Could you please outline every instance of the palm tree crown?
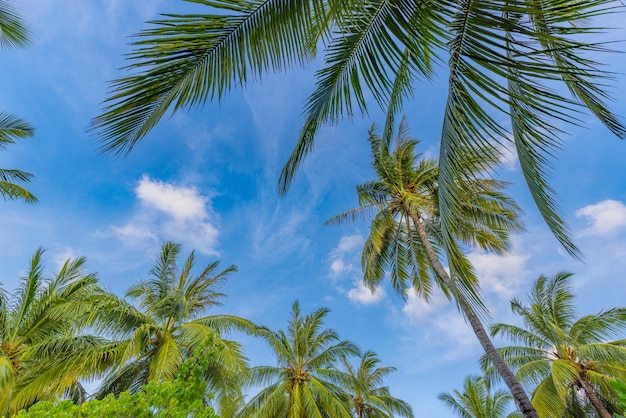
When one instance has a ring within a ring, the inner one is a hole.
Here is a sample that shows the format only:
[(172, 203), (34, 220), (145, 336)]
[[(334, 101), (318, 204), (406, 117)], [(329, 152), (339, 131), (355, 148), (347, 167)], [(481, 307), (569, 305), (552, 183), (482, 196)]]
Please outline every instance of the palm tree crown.
[(389, 388), (382, 385), (385, 377), (396, 370), (393, 366), (378, 367), (380, 360), (373, 351), (367, 351), (361, 356), (357, 369), (347, 359), (343, 359), (343, 366), (347, 373), (347, 378), (344, 384), (345, 389), (352, 397), (353, 410), (356, 418), (385, 418), (402, 417), (413, 418), (413, 412), (409, 404), (402, 400), (391, 396)]
[(220, 305), (219, 298), (226, 296), (218, 291), (231, 273), (236, 271), (235, 265), (217, 273), (218, 260), (209, 264), (196, 276), (191, 275), (194, 264), (194, 252), (190, 254), (179, 271), (177, 259), (181, 249), (180, 245), (168, 242), (163, 244), (160, 254), (150, 272), (150, 277), (131, 287), (126, 296), (139, 301), (138, 309), (123, 301), (101, 307), (103, 311), (108, 311), (108, 316), (119, 316), (114, 335), (125, 337), (119, 341), (120, 367), (107, 377), (99, 391), (98, 396), (130, 390), (135, 391), (149, 381), (173, 378), (183, 361), (197, 349), (201, 348), (212, 337), (221, 347), (216, 356), (208, 377), (210, 390), (214, 391), (222, 414), (229, 415), (240, 400), (240, 394), (232, 381), (244, 376), (247, 361), (241, 352), (239, 344), (222, 338), (222, 334), (234, 329), (249, 330), (253, 327), (252, 323), (236, 316), (220, 315), (202, 316), (208, 308)]
[[(576, 403), (591, 403), (601, 417), (610, 418), (612, 412), (621, 412), (615, 407), (616, 395), (611, 383), (617, 378), (624, 380), (626, 376), (626, 341), (620, 337), (626, 327), (626, 308), (616, 308), (576, 319), (576, 311), (573, 304), (574, 297), (569, 286), (570, 273), (558, 273), (552, 277), (540, 276), (535, 282), (526, 305), (516, 299), (511, 300), (511, 311), (523, 319), (524, 327), (500, 323), (492, 325), (492, 336), (506, 336), (519, 345), (500, 348), (503, 358), (516, 370), (516, 374), (521, 381), (530, 385), (536, 385), (532, 401), (538, 411), (544, 416), (558, 417), (567, 416), (566, 410), (581, 409)], [(488, 360), (483, 358), (483, 365), (488, 366)], [(621, 339), (612, 341), (616, 336)]]
[(463, 418), (520, 418), (523, 416), (518, 412), (507, 414), (508, 405), (512, 399), (511, 395), (503, 391), (499, 390), (492, 394), (489, 381), (482, 377), (474, 376), (470, 376), (466, 378), (462, 392), (456, 390), (452, 393), (443, 393), (439, 395), (439, 399), (443, 402), (454, 412), (459, 416)]
[(322, 308), (306, 316), (302, 316), (298, 301), (293, 304), (291, 317), (286, 332), (281, 330), (276, 332), (264, 327), (258, 328), (255, 333), (267, 342), (276, 357), (277, 366), (259, 366), (252, 368), (252, 377), (251, 384), (263, 386), (262, 390), (250, 400), (241, 412), (242, 417), (268, 418), (281, 417), (297, 418), (320, 417), (346, 418), (351, 417), (349, 397), (338, 385), (344, 374), (335, 368), (342, 358), (358, 354), (359, 350), (352, 342), (340, 340), (335, 330), (322, 328), (324, 317), (329, 313), (328, 309)]
[(38, 399), (53, 399), (64, 394), (68, 395), (81, 390), (78, 378), (95, 376), (103, 370), (93, 363), (75, 361), (84, 358), (92, 349), (92, 344), (97, 338), (83, 334), (79, 331), (88, 325), (87, 314), (96, 309), (95, 295), (101, 291), (97, 284), (98, 280), (94, 274), (85, 274), (84, 259), (68, 260), (54, 278), (46, 278), (43, 274), (43, 250), (39, 249), (32, 258), (28, 272), (22, 279), (17, 291), (11, 295), (0, 289), (0, 391), (3, 395), (0, 399), (0, 413), (14, 412)]
[[(456, 281), (445, 284), (435, 270), (434, 261), (439, 260), (445, 253), (441, 229), (439, 205), (439, 171), (436, 159), (424, 158), (414, 150), (420, 142), (410, 137), (406, 123), (403, 119), (395, 137), (380, 137), (372, 127), (369, 137), (373, 167), (377, 178), (357, 186), (359, 207), (345, 212), (331, 219), (326, 223), (339, 223), (364, 217), (371, 217), (370, 233), (364, 246), (362, 261), (365, 283), (374, 291), (389, 270), (392, 285), (399, 294), (404, 295), (407, 288), (412, 287), (421, 295), (428, 298), (432, 290), (431, 276), (435, 277), (448, 297), (457, 292), (457, 287), (477, 307), (482, 306), (478, 291), (478, 282), (461, 246), (467, 245), (502, 254), (509, 249), (509, 233), (520, 231), (523, 227), (518, 215), (520, 210), (513, 200), (501, 192), (506, 183), (486, 178), (468, 178), (463, 181), (463, 195), (459, 202), (459, 210), (454, 217), (455, 224), (454, 233), (456, 239), (448, 255), (448, 261)], [(475, 170), (475, 164), (488, 168), (486, 155), (481, 161), (466, 159), (464, 163), (468, 171)], [(492, 153), (490, 164), (496, 164), (498, 155)], [(434, 251), (432, 259), (429, 249)]]

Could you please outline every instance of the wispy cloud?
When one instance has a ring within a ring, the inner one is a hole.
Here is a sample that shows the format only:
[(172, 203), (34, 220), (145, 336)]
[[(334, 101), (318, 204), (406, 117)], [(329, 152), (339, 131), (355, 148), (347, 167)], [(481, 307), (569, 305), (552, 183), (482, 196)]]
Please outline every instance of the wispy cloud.
[(590, 205), (586, 206), (576, 211), (576, 217), (585, 218), (587, 222), (587, 227), (579, 233), (581, 236), (588, 235), (605, 236), (612, 235), (626, 228), (626, 205), (619, 201), (609, 199)]
[[(374, 305), (385, 299), (387, 295), (385, 289), (382, 287), (375, 288), (374, 292), (363, 284), (361, 269), (359, 265), (360, 254), (364, 243), (364, 239), (362, 235), (358, 233), (357, 234), (345, 235), (341, 237), (338, 244), (330, 252), (328, 257), (329, 261), (330, 278), (334, 280), (337, 285), (336, 288), (340, 293), (346, 295), (352, 302), (362, 305)], [(342, 284), (347, 279), (349, 279), (352, 287), (347, 290)]]
[(417, 294), (413, 288), (407, 290), (406, 294), (407, 298), (402, 310), (403, 313), (411, 323), (423, 321), (422, 320), (427, 317), (431, 317), (436, 312), (437, 312), (449, 304), (449, 302), (443, 293), (437, 289), (432, 293), (430, 300), (426, 301), (422, 296), (417, 295)]
[(360, 280), (354, 283), (354, 287), (348, 291), (347, 295), (350, 300), (358, 304), (367, 305), (372, 305), (378, 303), (386, 297), (386, 293), (384, 289), (379, 287), (373, 292), (363, 284)]
[(526, 267), (526, 263), (531, 256), (523, 251), (521, 243), (519, 239), (514, 241), (513, 249), (510, 253), (503, 255), (480, 251), (471, 252), (468, 257), (475, 269), (477, 277), (480, 281), (481, 287), (484, 292), (493, 294), (502, 300), (508, 300), (517, 293), (526, 280), (528, 273)]
[(330, 254), (329, 254), (331, 277), (337, 278), (347, 273), (356, 271), (359, 268), (355, 265), (358, 258), (359, 250), (363, 247), (364, 240), (363, 236), (359, 234), (342, 236), (337, 246), (331, 250)]

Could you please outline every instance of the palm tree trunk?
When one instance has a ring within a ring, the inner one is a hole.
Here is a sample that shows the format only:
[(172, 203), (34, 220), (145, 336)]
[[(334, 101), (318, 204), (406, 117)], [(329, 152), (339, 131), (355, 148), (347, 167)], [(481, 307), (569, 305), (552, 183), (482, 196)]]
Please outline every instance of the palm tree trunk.
[[(521, 413), (527, 418), (540, 418), (523, 388), (513, 373), (497, 351), (479, 318), (461, 293), (454, 292), (457, 302), (463, 311), (475, 334), (485, 352), (508, 387)], [(425, 246), (428, 257), (436, 273), (449, 289), (454, 291), (455, 287), (451, 278), (440, 261), (434, 249), (431, 244), (422, 222), (417, 215), (411, 214), (412, 219), (417, 229), (422, 242)]]
[(592, 386), (588, 384), (583, 378), (579, 380), (582, 386), (590, 401), (598, 413), (602, 418), (612, 418), (613, 416), (605, 407), (604, 405), (598, 397), (595, 391)]

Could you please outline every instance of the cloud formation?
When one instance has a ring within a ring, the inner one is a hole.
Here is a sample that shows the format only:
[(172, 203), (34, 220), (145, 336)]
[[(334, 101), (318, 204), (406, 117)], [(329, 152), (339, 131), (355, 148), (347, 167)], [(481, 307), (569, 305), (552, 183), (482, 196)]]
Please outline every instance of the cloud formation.
[(403, 313), (410, 322), (419, 322), (425, 318), (431, 316), (449, 304), (449, 302), (443, 293), (438, 289), (434, 290), (429, 301), (426, 301), (423, 297), (418, 295), (413, 288), (409, 288), (406, 293), (407, 298), (402, 310)]
[(170, 240), (184, 244), (205, 254), (217, 255), (217, 241), (219, 234), (215, 221), (216, 215), (211, 211), (210, 200), (207, 196), (201, 195), (195, 187), (179, 186), (169, 183), (152, 179), (144, 174), (137, 184), (134, 191), (136, 196), (140, 203), (140, 208), (128, 223), (122, 226), (111, 227), (111, 232), (119, 239), (127, 243), (153, 243), (160, 240)]
[(599, 202), (595, 204), (586, 206), (576, 211), (576, 216), (587, 220), (587, 227), (579, 235), (587, 235), (606, 236), (615, 234), (626, 227), (626, 205), (619, 201), (608, 199)]
[(331, 277), (336, 278), (346, 273), (357, 271), (360, 271), (355, 264), (357, 264), (359, 250), (362, 248), (364, 241), (363, 235), (358, 234), (342, 236), (338, 244), (329, 254), (330, 262)]
[(527, 274), (526, 267), (526, 263), (530, 256), (515, 250), (510, 253), (503, 255), (499, 255), (492, 253), (474, 251), (467, 256), (474, 267), (483, 292), (495, 294), (499, 299), (508, 300), (516, 294), (524, 282)]
[(354, 283), (354, 287), (348, 291), (348, 298), (352, 301), (358, 304), (366, 305), (370, 305), (375, 304), (382, 300), (386, 297), (386, 293), (384, 288), (379, 287), (373, 292), (363, 284), (363, 283), (360, 279)]

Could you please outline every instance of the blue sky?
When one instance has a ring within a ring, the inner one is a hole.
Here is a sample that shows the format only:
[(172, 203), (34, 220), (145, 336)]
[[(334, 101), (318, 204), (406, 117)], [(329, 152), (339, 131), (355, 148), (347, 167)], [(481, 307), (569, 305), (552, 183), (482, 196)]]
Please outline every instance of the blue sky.
[[(437, 294), (429, 305), (410, 296), (405, 303), (385, 285), (374, 297), (360, 286), (359, 250), (368, 231), (366, 222), (324, 228), (323, 221), (357, 204), (354, 186), (370, 178), (367, 131), (373, 122), (383, 123), (379, 111), (320, 131), (314, 153), (307, 159), (287, 197), (279, 198), (275, 191), (277, 177), (292, 148), (302, 121), (302, 105), (314, 86), (314, 66), (268, 77), (244, 90), (235, 91), (224, 101), (166, 119), (125, 159), (97, 155), (97, 146), (85, 131), (106, 93), (106, 82), (124, 74), (122, 54), (129, 52), (130, 37), (160, 12), (182, 10), (182, 2), (163, 1), (24, 0), (19, 3), (32, 31), (32, 45), (23, 50), (2, 51), (0, 108), (30, 121), (37, 129), (35, 138), (17, 144), (0, 154), (1, 167), (27, 170), (37, 175), (30, 188), (41, 200), (37, 205), (3, 202), (0, 232), (0, 283), (12, 290), (37, 247), (47, 248), (47, 272), (56, 272), (67, 257), (86, 256), (88, 269), (97, 272), (104, 286), (122, 295), (131, 283), (145, 277), (164, 239), (182, 243), (186, 252), (196, 249), (201, 266), (218, 257), (224, 267), (234, 263), (240, 268), (223, 290), (229, 295), (222, 310), (277, 329), (284, 327), (293, 301), (298, 298), (305, 313), (323, 306), (331, 308), (326, 324), (364, 349), (377, 352), (385, 364), (399, 369), (387, 382), (395, 395), (411, 403), (417, 417), (451, 417), (436, 395), (462, 386), (464, 376), (478, 372), (477, 359), (482, 350), (454, 307)], [(574, 280), (581, 314), (623, 305), (626, 262), (626, 146), (588, 115), (582, 128), (568, 127), (569, 136), (554, 166), (553, 184), (576, 242), (585, 253), (585, 264), (567, 257), (542, 222), (532, 204), (514, 159), (505, 163), (498, 174), (514, 183), (509, 190), (524, 209), (527, 231), (514, 237), (512, 253), (504, 257), (471, 252), (492, 317), (499, 322), (513, 321), (507, 304), (512, 296), (523, 297), (536, 276), (566, 270), (576, 273)], [(415, 99), (405, 110), (413, 134), (422, 140), (420, 150), (428, 155), (436, 155), (445, 97), (444, 77), (418, 86)], [(253, 365), (273, 360), (261, 342), (241, 337)], [(626, 77), (620, 73), (613, 87), (615, 112), (626, 116)], [(614, 54), (606, 59), (608, 71), (624, 71), (625, 57)], [(626, 39), (625, 29), (613, 32), (612, 39)], [(606, 23), (624, 27), (619, 16)]]

